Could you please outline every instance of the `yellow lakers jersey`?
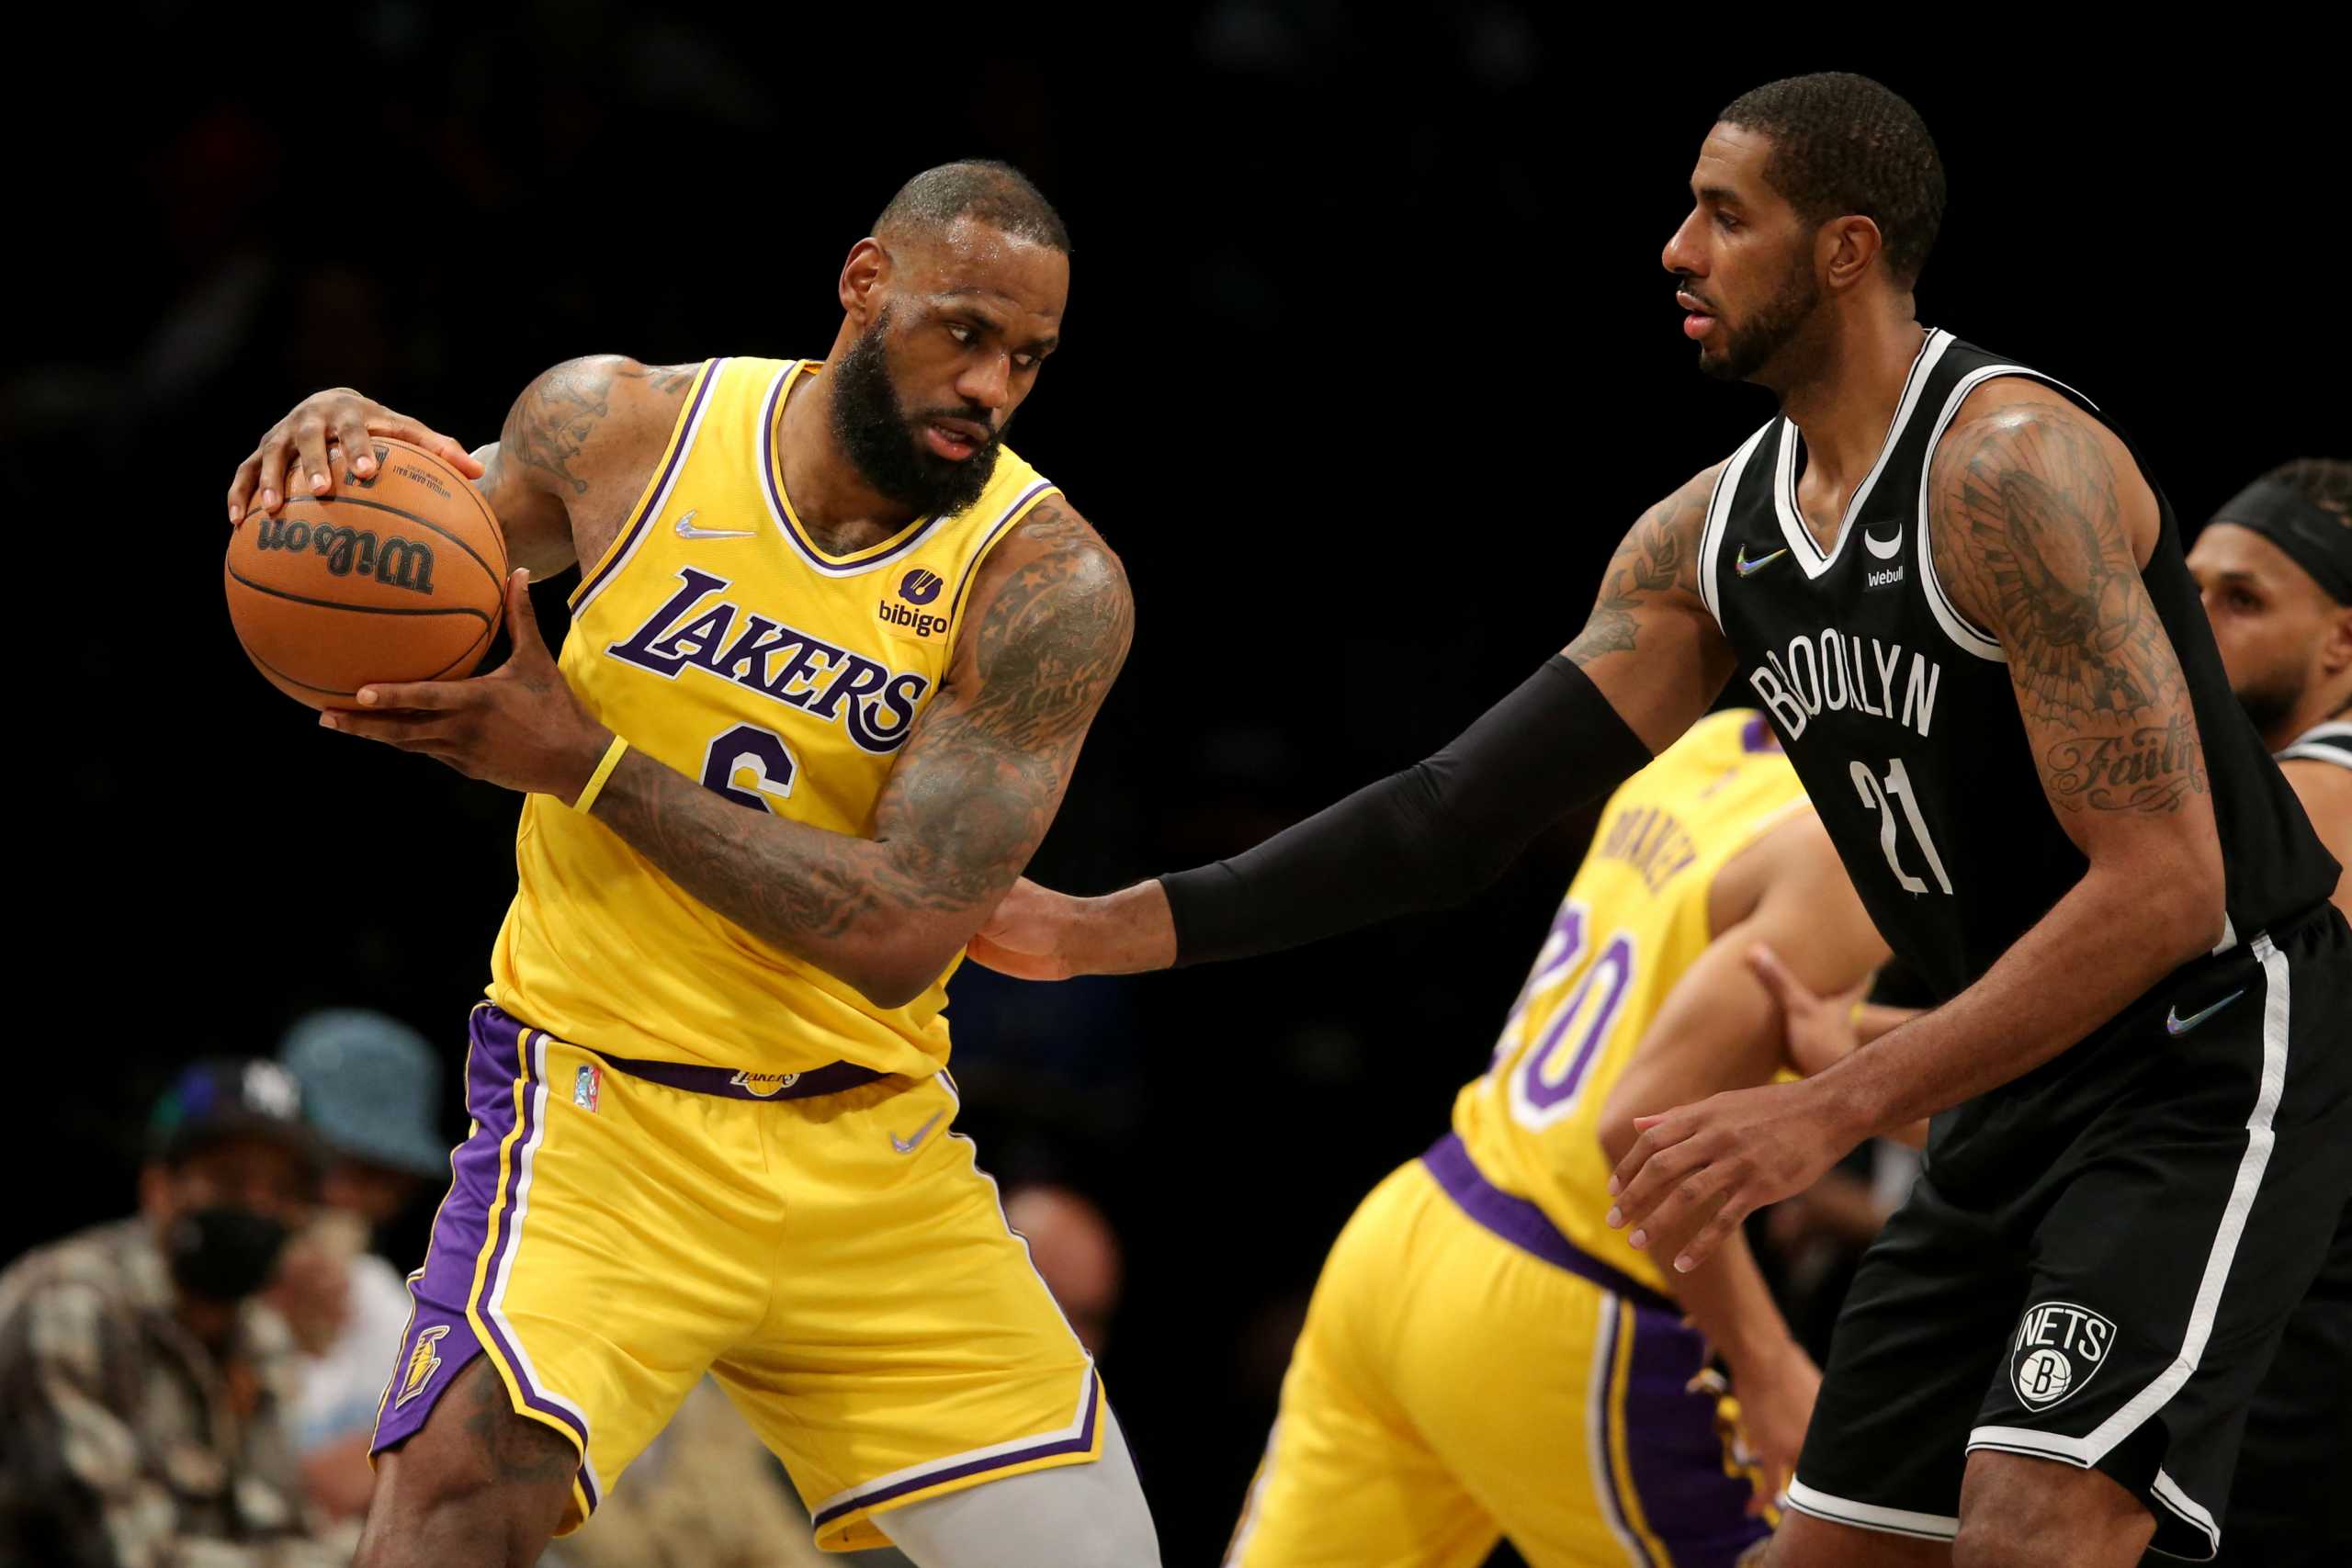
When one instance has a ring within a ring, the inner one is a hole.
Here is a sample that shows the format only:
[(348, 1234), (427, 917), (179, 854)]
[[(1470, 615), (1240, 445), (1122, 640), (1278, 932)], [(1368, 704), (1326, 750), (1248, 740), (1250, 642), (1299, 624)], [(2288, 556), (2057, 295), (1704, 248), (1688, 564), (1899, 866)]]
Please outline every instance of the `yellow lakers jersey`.
[(1679, 976), (1710, 943), (1709, 893), (1718, 870), (1804, 797), (1796, 775), (1759, 713), (1734, 709), (1705, 718), (1615, 792), (1502, 1031), (1489, 1071), (1459, 1091), (1453, 1121), (1474, 1162), (1494, 1185), (1535, 1202), (1571, 1245), (1642, 1282), (1671, 1294), (1657, 1263), (1605, 1224), (1611, 1165), (1598, 1138), (1599, 1120), (1611, 1090)]
[[(891, 538), (846, 557), (826, 553), (797, 518), (783, 486), (776, 435), (785, 398), (818, 363), (725, 357), (699, 371), (661, 462), (605, 558), (585, 567), (560, 668), (595, 717), (639, 750), (744, 807), (851, 836), (871, 837), (876, 807), (899, 750), (947, 673), (974, 577), (984, 556), (1053, 487), (1009, 449), (1001, 450), (988, 489), (963, 513), (918, 518)], [(610, 1055), (710, 1065), (765, 1077), (846, 1060), (888, 1073), (931, 1074), (946, 1059), (945, 973), (914, 1002), (888, 1010), (700, 904), (601, 822), (537, 795), (526, 796), (517, 837), (518, 890), (496, 944), (491, 998), (532, 1026)]]

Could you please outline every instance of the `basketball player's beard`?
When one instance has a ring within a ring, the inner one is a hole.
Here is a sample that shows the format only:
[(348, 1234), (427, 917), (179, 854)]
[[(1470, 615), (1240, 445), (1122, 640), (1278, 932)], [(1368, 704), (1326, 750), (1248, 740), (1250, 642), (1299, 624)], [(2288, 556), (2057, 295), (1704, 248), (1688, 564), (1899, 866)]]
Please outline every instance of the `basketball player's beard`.
[[(990, 479), (1010, 418), (986, 444), (960, 461), (940, 457), (922, 445), (922, 432), (931, 415), (910, 417), (901, 410), (888, 371), (883, 344), (890, 315), (888, 307), (832, 367), (831, 423), (835, 435), (865, 479), (885, 497), (928, 515), (947, 515), (963, 511), (979, 498)], [(937, 416), (988, 423), (985, 411), (937, 410)]]
[(1749, 322), (1735, 333), (1725, 324), (1724, 351), (1716, 357), (1701, 356), (1701, 369), (1716, 379), (1743, 382), (1751, 380), (1800, 333), (1821, 300), (1820, 289), (1809, 268), (1794, 268), (1780, 290), (1757, 311)]

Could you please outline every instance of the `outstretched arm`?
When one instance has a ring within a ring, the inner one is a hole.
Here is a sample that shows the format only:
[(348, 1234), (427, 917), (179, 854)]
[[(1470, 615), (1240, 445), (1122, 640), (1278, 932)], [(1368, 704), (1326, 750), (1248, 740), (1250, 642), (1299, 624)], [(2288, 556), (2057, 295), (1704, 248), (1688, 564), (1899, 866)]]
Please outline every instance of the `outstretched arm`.
[[(1057, 813), (1087, 729), (1125, 659), (1132, 634), (1133, 603), (1119, 561), (1076, 513), (1049, 496), (990, 555), (980, 570), (949, 678), (918, 720), (876, 807), (875, 838), (859, 839), (746, 809), (639, 750), (626, 751), (592, 804), (591, 812), (696, 898), (757, 936), (844, 980), (881, 1007), (901, 1006), (933, 984), (1018, 875)], [(585, 788), (613, 739), (571, 696), (537, 635), (518, 572), (508, 599), (516, 658), (479, 681), (364, 688), (361, 704), (401, 712), (325, 714), (322, 723), (435, 756), (472, 776), (571, 801)]]
[(1716, 470), (1709, 469), (1645, 513), (1617, 551), (1583, 633), (1557, 657), (1433, 757), (1367, 787), (1238, 857), (1091, 899), (1072, 898), (1022, 883), (989, 919), (971, 950), (983, 964), (1031, 979), (1146, 970), (1294, 947), (1407, 912), (1449, 906), (1485, 887), (1543, 829), (1610, 791), (1702, 715), (1730, 675), (1733, 656), (1697, 592), (1696, 549)]
[(2089, 863), (2084, 877), (1971, 987), (1804, 1084), (1725, 1095), (1652, 1119), (1619, 1169), (1622, 1216), (1682, 1266), (1702, 1259), (1749, 1211), (1803, 1188), (1864, 1136), (1889, 1132), (2014, 1079), (2089, 1034), (2171, 970), (2211, 947), (2223, 930), (2224, 878), (2199, 739), (2185, 677), (2140, 576), (2154, 532), (2154, 499), (2110, 434), (2058, 395), (1996, 380), (1970, 398), (1930, 468), (1930, 522), (1937, 570), (1962, 611), (2000, 640), (2031, 750), (2052, 813)]

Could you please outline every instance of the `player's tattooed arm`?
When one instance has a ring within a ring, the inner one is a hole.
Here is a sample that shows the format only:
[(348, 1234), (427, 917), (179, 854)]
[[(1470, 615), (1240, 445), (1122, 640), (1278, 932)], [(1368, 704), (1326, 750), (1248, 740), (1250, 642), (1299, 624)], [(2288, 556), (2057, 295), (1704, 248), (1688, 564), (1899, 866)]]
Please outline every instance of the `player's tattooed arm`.
[(541, 580), (578, 561), (594, 563), (615, 540), (665, 447), (698, 366), (648, 366), (622, 355), (602, 355), (562, 361), (533, 379), (518, 396), (503, 423), (500, 439), (475, 453), (486, 470), (477, 484), (502, 524), (511, 558)]
[(2143, 584), (2116, 470), (2098, 429), (2078, 412), (2036, 401), (1996, 407), (1951, 432), (1939, 450), (1931, 476), (1931, 535), (1937, 569), (1962, 612), (1993, 632), (2008, 654), (2008, 667), (2049, 797), (2064, 821), (2091, 813), (2178, 813), (2208, 791), (2202, 755), (2185, 676)]
[(1706, 710), (1730, 676), (1734, 658), (1699, 592), (1700, 538), (1720, 465), (1703, 471), (1644, 513), (1612, 556), (1585, 627), (1563, 652), (1590, 677), (1623, 718), (1655, 751), (1661, 750)]
[(1125, 660), (1133, 634), (1133, 600), (1120, 562), (1076, 512), (1050, 496), (989, 557), (974, 589), (950, 678), (918, 720), (877, 806), (873, 840), (851, 838), (777, 818), (748, 818), (745, 809), (635, 751), (626, 755), (596, 801), (594, 813), (697, 898), (744, 928), (847, 981), (881, 1005), (897, 1006), (921, 994), (962, 948), (1025, 865), (1058, 809), (1087, 730)]

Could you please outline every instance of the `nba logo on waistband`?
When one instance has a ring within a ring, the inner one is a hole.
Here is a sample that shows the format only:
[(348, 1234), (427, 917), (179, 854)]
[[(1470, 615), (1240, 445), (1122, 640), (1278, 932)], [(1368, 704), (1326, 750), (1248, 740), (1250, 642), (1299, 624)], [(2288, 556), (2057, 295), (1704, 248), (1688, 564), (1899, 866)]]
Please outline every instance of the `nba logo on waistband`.
[(778, 1075), (756, 1074), (737, 1070), (729, 1080), (733, 1086), (740, 1087), (754, 1097), (766, 1098), (781, 1092), (798, 1081), (800, 1076), (797, 1072)]
[(424, 1329), (419, 1334), (409, 1357), (401, 1384), (401, 1391), (393, 1402), (396, 1408), (423, 1392), (443, 1361), (436, 1349), (437, 1342), (450, 1331), (449, 1325), (441, 1325)]
[(601, 1070), (596, 1065), (582, 1065), (576, 1073), (573, 1099), (576, 1106), (592, 1112), (597, 1111), (601, 1083)]

